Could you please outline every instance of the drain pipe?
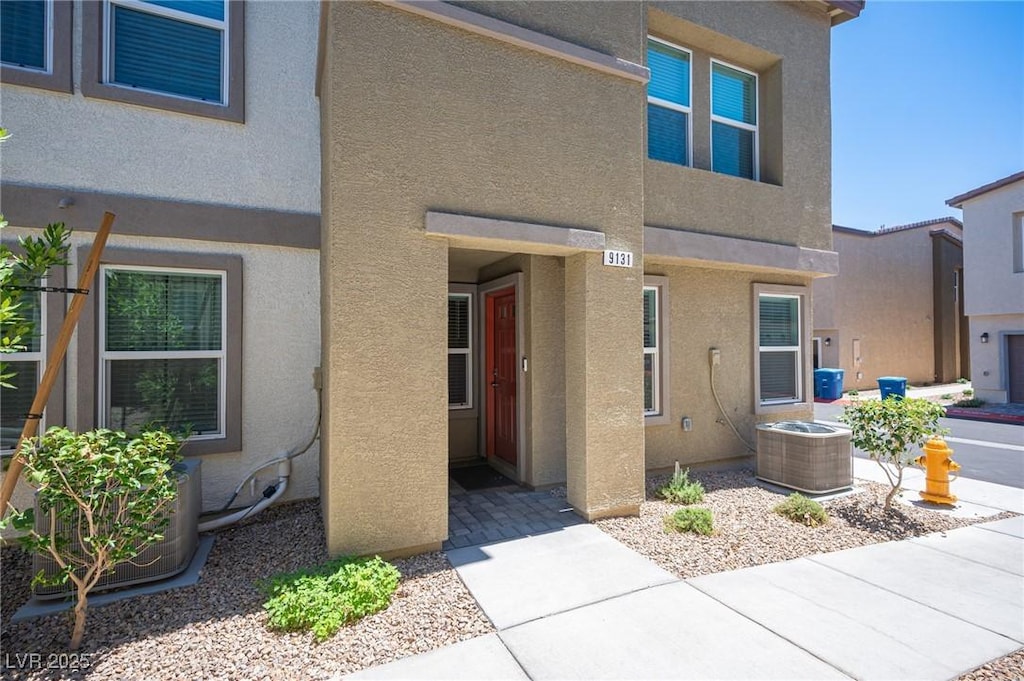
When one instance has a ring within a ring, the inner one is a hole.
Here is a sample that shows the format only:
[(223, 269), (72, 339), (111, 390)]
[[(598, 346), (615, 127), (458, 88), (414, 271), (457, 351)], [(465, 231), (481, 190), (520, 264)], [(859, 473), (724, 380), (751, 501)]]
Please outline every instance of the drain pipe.
[(319, 380), (319, 369), (314, 374), (314, 384), (317, 391), (317, 415), (311, 438), (304, 446), (272, 459), (253, 469), (239, 483), (231, 496), (221, 509), (213, 512), (214, 515), (228, 510), (246, 484), (258, 473), (276, 464), (277, 468), (277, 480), (264, 489), (262, 498), (256, 503), (227, 515), (199, 522), (198, 532), (208, 532), (234, 524), (257, 514), (278, 500), (286, 491), (291, 471), (291, 461), (309, 450), (319, 437), (322, 415), (322, 390)]
[(250, 516), (256, 515), (279, 499), (286, 491), (291, 470), (291, 458), (283, 457), (269, 462), (257, 470), (262, 470), (277, 462), (277, 482), (267, 487), (261, 500), (251, 506), (241, 509), (231, 514), (199, 523), (198, 532), (207, 532), (234, 524)]

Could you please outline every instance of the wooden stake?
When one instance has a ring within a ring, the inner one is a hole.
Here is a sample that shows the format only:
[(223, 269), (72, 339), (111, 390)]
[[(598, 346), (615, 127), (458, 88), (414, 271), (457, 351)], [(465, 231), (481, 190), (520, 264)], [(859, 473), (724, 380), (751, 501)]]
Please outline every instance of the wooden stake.
[[(30, 409), (30, 414), (42, 414), (48, 401), (66, 354), (67, 348), (76, 327), (81, 312), (88, 298), (88, 293), (75, 293), (52, 351), (49, 356), (44, 374), (41, 380)], [(0, 517), (4, 516), (10, 507), (9, 503), (24, 464), (20, 454), (21, 445), (24, 440), (33, 438), (38, 432), (40, 418), (26, 418), (17, 448), (0, 488)], [(103, 250), (115, 218), (113, 213), (105, 212), (101, 225), (95, 236), (89, 256), (81, 272), (77, 289), (82, 290), (97, 290), (89, 287), (98, 269)]]

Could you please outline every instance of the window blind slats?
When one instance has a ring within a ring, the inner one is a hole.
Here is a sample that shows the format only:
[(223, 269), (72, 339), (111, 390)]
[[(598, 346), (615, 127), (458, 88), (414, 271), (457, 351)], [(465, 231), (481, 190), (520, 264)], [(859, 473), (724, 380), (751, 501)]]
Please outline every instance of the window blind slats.
[(649, 289), (643, 290), (643, 340), (645, 348), (656, 348), (658, 344), (657, 339), (657, 295), (655, 290)]
[(222, 289), (220, 276), (197, 274), (174, 274), (154, 272), (106, 270), (106, 305), (105, 350), (110, 351), (216, 351), (221, 349)]
[(198, 16), (211, 19), (222, 20), (225, 18), (225, 9), (223, 0), (145, 0), (147, 3), (192, 14)]
[(448, 401), (450, 405), (463, 405), (468, 403), (468, 370), (469, 358), (468, 354), (462, 354), (448, 353)]
[(760, 397), (761, 401), (784, 400), (793, 400), (798, 399), (797, 383), (797, 368), (796, 364), (798, 355), (797, 351), (772, 351), (760, 353)]
[(712, 122), (713, 170), (719, 172), (749, 179), (754, 178), (754, 132), (741, 129), (717, 122)]
[(688, 129), (687, 114), (648, 103), (648, 156), (653, 159), (677, 164), (686, 165), (688, 161), (688, 144), (687, 135)]
[(0, 61), (17, 66), (46, 70), (46, 42), (47, 38), (46, 17), (46, 4), (38, 0), (3, 0), (0, 4)]
[(113, 44), (110, 78), (113, 83), (163, 92), (224, 104), (222, 92), (222, 73), (224, 32), (114, 5), (113, 10), (112, 40)]
[(756, 104), (756, 80), (754, 76), (728, 67), (721, 64), (715, 63), (712, 70), (712, 114), (756, 126), (757, 119)]
[(29, 413), (39, 382), (39, 371), (40, 363), (36, 361), (4, 361), (5, 368), (15, 375), (9, 381), (14, 388), (2, 388), (2, 398), (0, 398), (0, 450), (9, 450), (16, 446), (25, 422), (25, 415)]
[(450, 296), (448, 310), (448, 347), (455, 349), (468, 349), (470, 346), (469, 297), (462, 297)]
[(799, 345), (799, 332), (798, 299), (778, 297), (762, 296), (759, 301), (759, 344), (763, 347), (790, 347)]
[(653, 97), (688, 107), (690, 103), (690, 63), (689, 54), (649, 39), (647, 53), (648, 66), (651, 72), (651, 76), (648, 85), (648, 96)]
[(195, 359), (115, 360), (108, 362), (108, 407), (107, 426), (115, 429), (133, 431), (152, 424), (178, 431), (188, 429), (194, 436), (221, 432), (218, 404), (219, 359)]

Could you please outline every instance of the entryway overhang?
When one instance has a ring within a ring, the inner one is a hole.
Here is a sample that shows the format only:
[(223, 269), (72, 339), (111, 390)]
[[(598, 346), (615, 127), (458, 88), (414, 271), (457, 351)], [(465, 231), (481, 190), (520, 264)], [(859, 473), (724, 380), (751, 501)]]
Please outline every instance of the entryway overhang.
[(798, 273), (817, 278), (837, 275), (839, 271), (839, 258), (837, 252), (804, 247), (658, 227), (644, 226), (644, 261), (691, 265), (708, 268), (753, 270), (757, 271)]
[(599, 231), (575, 228), (431, 211), (427, 211), (425, 222), (426, 236), (445, 239), (454, 247), (502, 252), (565, 256), (587, 251), (600, 252), (605, 249), (605, 234)]

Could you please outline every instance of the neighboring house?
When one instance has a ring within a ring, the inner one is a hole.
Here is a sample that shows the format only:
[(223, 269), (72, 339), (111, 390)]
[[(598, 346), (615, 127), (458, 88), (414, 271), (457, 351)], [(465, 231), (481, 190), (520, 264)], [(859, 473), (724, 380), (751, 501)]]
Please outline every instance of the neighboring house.
[(971, 379), (978, 398), (993, 403), (1024, 403), (1024, 172), (1019, 172), (949, 199), (946, 204), (963, 210), (964, 236), (964, 266), (968, 274), (965, 296), (965, 310), (970, 322)]
[[(66, 370), (47, 409), (44, 426), (64, 423), (74, 428), (133, 425), (152, 417), (190, 425), (200, 433), (185, 451), (203, 457), (203, 499), (206, 510), (220, 508), (248, 470), (309, 439), (316, 424), (317, 397), (311, 372), (319, 365), (319, 115), (314, 86), (318, 7), (313, 3), (57, 2), (0, 2), (2, 123), (13, 135), (2, 146), (1, 210), (12, 226), (3, 231), (7, 240), (52, 221), (63, 221), (75, 231), (70, 267), (53, 275), (73, 286), (105, 209), (118, 215), (103, 260), (103, 271), (92, 293), (66, 360)], [(59, 329), (66, 296), (52, 293), (42, 297), (44, 336), (19, 361), (18, 391), (2, 393), (3, 446), (8, 449), (17, 437), (49, 345)], [(316, 496), (319, 460), (316, 445), (294, 464), (286, 499)], [(254, 488), (257, 498), (276, 472), (270, 468)], [(250, 498), (247, 485), (237, 503)], [(23, 485), (16, 499), (27, 503)]]
[[(830, 230), (830, 29), (861, 11), (859, 2), (357, 2), (151, 3), (110, 0), (103, 3), (47, 3), (43, 67), (20, 54), (21, 69), (3, 68), (4, 121), (16, 137), (4, 146), (3, 208), (18, 233), (63, 218), (76, 229), (76, 246), (86, 243), (104, 208), (119, 214), (102, 282), (69, 356), (64, 408), (52, 408), (47, 420), (83, 428), (141, 418), (158, 383), (148, 371), (180, 362), (179, 383), (194, 386), (178, 419), (204, 425), (190, 452), (204, 457), (204, 506), (217, 509), (246, 471), (307, 437), (317, 415), (312, 369), (322, 365), (322, 444), (298, 460), (290, 497), (320, 495), (330, 552), (402, 554), (438, 548), (447, 535), (449, 465), (483, 458), (527, 487), (566, 485), (571, 506), (588, 519), (639, 512), (646, 469), (741, 460), (750, 453), (728, 424), (752, 442), (758, 421), (812, 417), (811, 281), (839, 271)], [(145, 329), (171, 327), (180, 314), (191, 320), (188, 348), (144, 334)], [(192, 49), (152, 49), (176, 40)], [(196, 65), (187, 78), (177, 66), (185, 60)]]
[(323, 141), (322, 341), (325, 396), (321, 496), (330, 551), (412, 551), (436, 548), (447, 535), (448, 462), (483, 457), (528, 487), (567, 483), (568, 501), (586, 519), (637, 513), (644, 494), (644, 470), (736, 459), (749, 453), (726, 424), (727, 418), (752, 442), (757, 421), (812, 417), (810, 287), (813, 278), (837, 273), (837, 257), (830, 247), (830, 27), (860, 11), (856, 3), (669, 2), (603, 3), (324, 3), (318, 75)]
[(870, 232), (833, 225), (833, 247), (839, 256), (839, 276), (813, 282), (814, 331), (813, 335), (815, 366), (844, 369), (844, 389), (876, 389), (879, 376), (904, 376), (912, 383), (948, 383), (969, 375), (968, 333), (961, 292), (963, 279), (962, 224), (954, 218), (946, 217)]

